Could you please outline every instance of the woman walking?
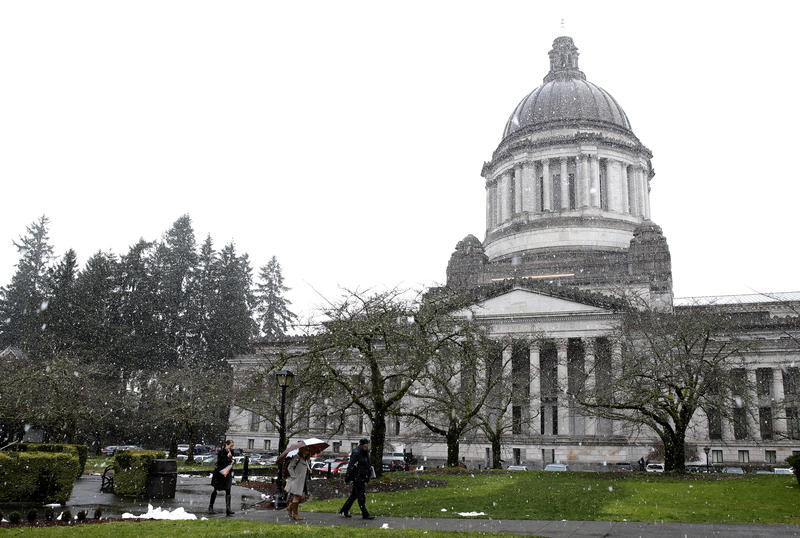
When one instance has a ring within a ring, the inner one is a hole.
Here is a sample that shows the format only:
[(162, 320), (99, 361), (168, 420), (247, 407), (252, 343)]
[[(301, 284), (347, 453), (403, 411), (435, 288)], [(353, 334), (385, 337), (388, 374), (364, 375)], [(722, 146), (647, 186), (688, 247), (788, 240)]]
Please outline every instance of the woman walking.
[(234, 461), (232, 452), (234, 444), (233, 440), (227, 440), (218, 452), (216, 465), (212, 477), (211, 484), (213, 488), (211, 495), (208, 513), (214, 514), (214, 504), (217, 494), (217, 490), (225, 490), (226, 512), (226, 516), (231, 516), (235, 514), (231, 509), (231, 491), (233, 476), (233, 465)]
[(288, 473), (288, 477), (284, 488), (289, 498), (287, 505), (287, 515), (292, 519), (296, 521), (304, 520), (298, 515), (299, 505), (306, 498), (304, 493), (306, 481), (309, 471), (309, 451), (308, 447), (301, 447), (296, 454), (289, 461), (287, 467)]

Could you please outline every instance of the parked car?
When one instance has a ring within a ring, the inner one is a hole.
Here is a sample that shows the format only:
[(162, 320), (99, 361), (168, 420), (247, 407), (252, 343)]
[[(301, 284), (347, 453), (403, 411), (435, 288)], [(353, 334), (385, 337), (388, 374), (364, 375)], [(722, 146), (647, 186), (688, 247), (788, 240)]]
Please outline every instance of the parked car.
[(723, 473), (734, 474), (745, 474), (743, 469), (740, 467), (724, 467), (722, 470)]
[(646, 466), (646, 471), (648, 472), (652, 472), (663, 473), (665, 468), (663, 463), (651, 463)]
[(547, 464), (544, 469), (546, 471), (568, 471), (568, 467), (566, 464), (562, 464), (550, 463), (552, 464)]
[(635, 471), (631, 463), (625, 462), (621, 462), (619, 463), (615, 463), (613, 467), (613, 471), (616, 472), (631, 472)]
[(311, 464), (311, 469), (312, 475), (316, 474), (317, 475), (327, 473), (327, 464), (322, 461), (319, 461)]
[(332, 466), (332, 473), (335, 474), (345, 474), (349, 465), (347, 461), (343, 461), (337, 463)]
[(400, 471), (404, 470), (404, 461), (392, 458), (383, 458), (382, 463), (382, 471), (387, 472), (391, 472)]
[(706, 465), (690, 464), (685, 465), (685, 469), (687, 472), (698, 473), (707, 473), (718, 472), (713, 465)]
[(772, 475), (774, 474), (772, 471), (763, 469), (759, 469), (755, 470), (754, 474), (761, 475)]
[(777, 474), (784, 475), (788, 475), (793, 474), (793, 469), (791, 468), (775, 468), (774, 470), (774, 474), (779, 475)]
[(523, 465), (509, 465), (506, 470), (513, 471), (526, 471), (528, 470), (527, 466)]
[(101, 449), (101, 453), (106, 456), (113, 456), (114, 452), (116, 451), (117, 447), (116, 445), (110, 445)]

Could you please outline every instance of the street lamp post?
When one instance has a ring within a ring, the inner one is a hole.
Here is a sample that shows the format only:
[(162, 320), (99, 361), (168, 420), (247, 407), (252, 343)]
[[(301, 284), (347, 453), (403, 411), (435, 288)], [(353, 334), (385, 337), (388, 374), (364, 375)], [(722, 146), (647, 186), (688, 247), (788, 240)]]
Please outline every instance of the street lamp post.
[(709, 472), (709, 456), (710, 448), (709, 446), (705, 446), (703, 449), (705, 453), (706, 457), (706, 472)]
[[(294, 375), (291, 371), (283, 369), (276, 374), (277, 382), (281, 390), (281, 398), (279, 424), (279, 435), (278, 448), (279, 454), (282, 454), (286, 447), (285, 443), (286, 427), (285, 407), (286, 391), (287, 387), (291, 385)], [(276, 492), (273, 499), (275, 509), (286, 506), (286, 501), (283, 492), (283, 474), (282, 470), (283, 466), (279, 464), (278, 468)]]

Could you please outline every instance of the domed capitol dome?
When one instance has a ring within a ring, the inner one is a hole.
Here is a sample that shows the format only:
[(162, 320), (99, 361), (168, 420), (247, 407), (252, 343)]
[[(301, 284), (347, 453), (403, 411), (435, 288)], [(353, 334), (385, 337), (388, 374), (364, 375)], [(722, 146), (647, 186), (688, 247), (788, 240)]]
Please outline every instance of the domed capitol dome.
[(578, 69), (578, 51), (570, 37), (560, 37), (555, 40), (550, 56), (551, 70), (544, 79), (544, 84), (535, 89), (522, 100), (509, 118), (504, 131), (504, 138), (520, 130), (551, 128), (560, 125), (591, 124), (613, 128), (619, 128), (631, 133), (631, 126), (624, 111), (610, 94), (596, 85), (586, 80), (585, 74)]
[[(490, 161), (483, 164), (486, 195), (486, 219), (485, 240), (477, 247), (475, 236), (460, 242), (448, 265), (448, 282), (460, 285), (474, 285), (510, 278), (544, 279), (548, 281), (603, 292), (623, 284), (637, 283), (671, 295), (671, 266), (668, 248), (659, 227), (650, 222), (650, 182), (655, 174), (651, 164), (652, 154), (633, 133), (627, 114), (610, 93), (589, 81), (578, 65), (579, 52), (571, 37), (556, 37), (549, 53), (550, 68), (541, 85), (534, 89), (517, 105), (506, 123), (502, 138)], [(657, 258), (657, 263), (644, 263), (642, 252)]]

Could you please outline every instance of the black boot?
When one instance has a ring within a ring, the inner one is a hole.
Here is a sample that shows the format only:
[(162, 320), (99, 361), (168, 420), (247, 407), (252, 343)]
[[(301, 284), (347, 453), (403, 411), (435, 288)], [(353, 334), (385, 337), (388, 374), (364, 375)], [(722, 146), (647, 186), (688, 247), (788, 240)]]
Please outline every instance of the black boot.
[(226, 492), (226, 498), (225, 496), (226, 502), (226, 516), (231, 516), (235, 514), (231, 509), (231, 494)]
[(362, 513), (362, 518), (366, 520), (374, 520), (375, 518), (375, 516), (371, 515), (368, 513), (364, 513), (363, 515)]
[(337, 513), (341, 514), (341, 515), (346, 518), (350, 518), (352, 517), (349, 513), (349, 511), (343, 508)]
[(213, 490), (211, 496), (208, 510), (208, 514), (215, 514), (214, 508), (213, 508), (217, 493), (216, 494), (216, 490)]

